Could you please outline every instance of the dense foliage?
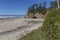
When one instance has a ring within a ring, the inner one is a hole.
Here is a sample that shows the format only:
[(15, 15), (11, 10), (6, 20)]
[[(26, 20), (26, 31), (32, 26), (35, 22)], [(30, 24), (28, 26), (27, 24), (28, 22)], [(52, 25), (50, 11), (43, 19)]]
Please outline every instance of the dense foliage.
[(42, 32), (42, 38), (45, 40), (60, 40), (60, 10), (52, 10), (48, 16), (46, 18), (43, 25), (41, 30)]

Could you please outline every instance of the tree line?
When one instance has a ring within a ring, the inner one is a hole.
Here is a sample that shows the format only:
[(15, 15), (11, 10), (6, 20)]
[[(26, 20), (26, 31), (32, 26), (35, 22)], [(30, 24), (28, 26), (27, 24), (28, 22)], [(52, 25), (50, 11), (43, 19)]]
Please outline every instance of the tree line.
[[(58, 5), (57, 0), (56, 0), (52, 2), (50, 2), (50, 8), (55, 9), (59, 8), (58, 7)], [(60, 0), (59, 1), (59, 5), (60, 5)], [(59, 6), (59, 7), (60, 7), (60, 6)]]
[(28, 8), (28, 13), (33, 13), (34, 16), (34, 13), (42, 13), (44, 16), (44, 14), (46, 11), (46, 4), (48, 3), (44, 2), (42, 5), (42, 3), (38, 4), (34, 4)]
[[(56, 0), (51, 2), (50, 2), (49, 6), (50, 4), (49, 8), (47, 8), (47, 2), (45, 2), (38, 4), (34, 4), (29, 7), (27, 13), (32, 13), (34, 17), (35, 12), (36, 13), (40, 13), (39, 14), (41, 13), (42, 15), (46, 15), (45, 14), (47, 10), (48, 9), (57, 9), (57, 7), (58, 5)], [(59, 1), (59, 3), (60, 3), (60, 2)]]

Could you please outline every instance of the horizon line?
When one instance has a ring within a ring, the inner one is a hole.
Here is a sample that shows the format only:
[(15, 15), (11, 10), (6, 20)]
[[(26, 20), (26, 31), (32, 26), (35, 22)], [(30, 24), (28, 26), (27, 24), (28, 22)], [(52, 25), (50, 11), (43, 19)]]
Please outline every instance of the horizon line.
[(0, 15), (1, 16), (26, 16), (24, 15)]

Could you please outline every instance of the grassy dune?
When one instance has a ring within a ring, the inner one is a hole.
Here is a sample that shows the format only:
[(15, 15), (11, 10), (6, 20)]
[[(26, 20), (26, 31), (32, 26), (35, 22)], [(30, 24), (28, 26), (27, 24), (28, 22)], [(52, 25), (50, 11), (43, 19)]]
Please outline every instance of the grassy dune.
[(57, 10), (51, 10), (51, 12), (47, 15), (49, 16), (46, 16), (45, 20), (41, 28), (38, 29), (33, 31), (29, 34), (18, 40), (60, 40), (60, 10), (59, 9)]

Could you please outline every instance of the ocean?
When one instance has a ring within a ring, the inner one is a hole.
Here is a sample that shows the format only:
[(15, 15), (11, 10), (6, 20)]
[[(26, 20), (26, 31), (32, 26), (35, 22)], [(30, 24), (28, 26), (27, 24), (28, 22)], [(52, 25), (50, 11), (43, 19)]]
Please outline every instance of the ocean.
[(0, 19), (11, 19), (20, 18), (24, 18), (26, 16), (24, 15), (0, 15)]

